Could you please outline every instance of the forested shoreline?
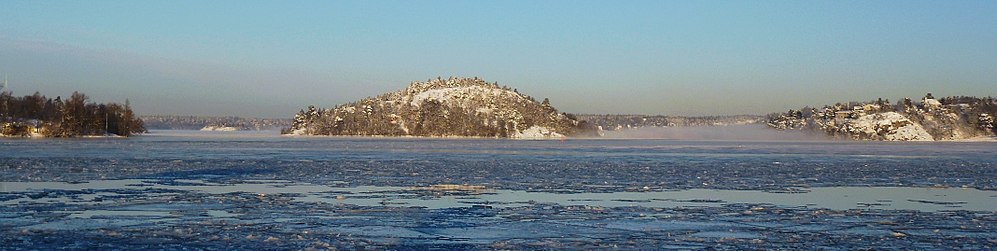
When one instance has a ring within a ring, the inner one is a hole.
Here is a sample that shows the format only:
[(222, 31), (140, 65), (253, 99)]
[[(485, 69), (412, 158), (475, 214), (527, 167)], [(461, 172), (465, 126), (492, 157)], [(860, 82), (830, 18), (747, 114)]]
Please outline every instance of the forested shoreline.
[(136, 116), (131, 109), (130, 102), (126, 100), (125, 104), (113, 103), (98, 103), (90, 101), (89, 97), (82, 93), (75, 92), (67, 99), (63, 100), (61, 96), (54, 98), (49, 98), (38, 93), (21, 97), (13, 96), (10, 91), (0, 92), (0, 135), (10, 137), (69, 137), (92, 136), (128, 136), (146, 131), (143, 121)]

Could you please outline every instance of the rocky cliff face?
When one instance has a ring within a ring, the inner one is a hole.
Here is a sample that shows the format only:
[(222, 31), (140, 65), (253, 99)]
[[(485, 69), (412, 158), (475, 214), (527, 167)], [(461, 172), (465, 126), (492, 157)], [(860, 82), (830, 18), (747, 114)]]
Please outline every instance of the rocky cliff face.
[(318, 109), (313, 106), (301, 111), (295, 116), (292, 126), (282, 133), (296, 135), (353, 135), (376, 136), (453, 136), (519, 138), (554, 138), (577, 134), (587, 131), (589, 127), (583, 122), (577, 121), (572, 115), (560, 113), (545, 100), (540, 102), (515, 90), (476, 78), (460, 78), (452, 77), (448, 79), (432, 79), (425, 82), (413, 82), (405, 89), (326, 109)]
[(865, 103), (838, 104), (820, 109), (808, 108), (770, 115), (767, 123), (770, 127), (781, 130), (810, 130), (823, 132), (831, 136), (863, 140), (913, 141), (955, 140), (984, 136), (993, 136), (995, 123), (992, 113), (997, 112), (997, 101), (991, 98), (955, 97), (936, 99), (929, 94), (918, 103), (905, 99), (892, 106), (888, 101), (879, 100)]

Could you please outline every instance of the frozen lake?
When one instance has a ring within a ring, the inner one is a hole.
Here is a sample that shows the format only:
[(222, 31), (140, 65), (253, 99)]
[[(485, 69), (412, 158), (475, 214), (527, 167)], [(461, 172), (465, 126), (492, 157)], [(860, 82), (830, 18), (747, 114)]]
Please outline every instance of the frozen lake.
[(994, 247), (997, 201), (997, 144), (981, 142), (906, 143), (874, 142), (722, 140), (698, 141), (625, 139), (526, 141), (483, 139), (463, 139), (280, 137), (273, 132), (227, 132), (161, 131), (127, 139), (2, 139), (0, 147), (0, 247), (58, 248), (232, 248), (269, 247), (281, 249), (326, 248), (568, 249), (625, 247), (638, 248), (797, 248), (821, 246), (835, 248), (888, 247), (988, 249)]

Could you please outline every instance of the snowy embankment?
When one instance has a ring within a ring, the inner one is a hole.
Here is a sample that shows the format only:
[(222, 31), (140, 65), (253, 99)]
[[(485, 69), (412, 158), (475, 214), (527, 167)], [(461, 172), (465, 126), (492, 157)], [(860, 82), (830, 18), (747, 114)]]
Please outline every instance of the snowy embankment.
[(201, 127), (200, 131), (211, 131), (226, 132), (239, 131), (240, 129), (235, 127), (225, 126), (206, 126), (202, 128)]
[(565, 136), (549, 129), (545, 127), (539, 126), (533, 126), (518, 133), (512, 135), (511, 138), (516, 139), (549, 139), (564, 138)]
[[(512, 139), (535, 140), (552, 139), (561, 139), (566, 138), (566, 136), (551, 130), (545, 127), (537, 126), (533, 126), (523, 131), (513, 134), (508, 138)], [(453, 135), (439, 136), (414, 136), (409, 135), (400, 137), (419, 138), (496, 138), (494, 137), (468, 136)], [(298, 129), (285, 134), (285, 136), (313, 136), (306, 133), (304, 129)], [(396, 136), (372, 135), (363, 135), (366, 137), (398, 137)], [(354, 137), (354, 135), (340, 135), (346, 137)]]

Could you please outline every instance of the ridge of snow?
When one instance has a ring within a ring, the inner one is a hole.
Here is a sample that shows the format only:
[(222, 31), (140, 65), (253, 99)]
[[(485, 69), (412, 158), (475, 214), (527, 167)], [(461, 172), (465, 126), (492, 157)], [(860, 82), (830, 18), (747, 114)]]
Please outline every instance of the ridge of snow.
[(508, 95), (523, 99), (521, 95), (511, 91), (493, 88), (489, 88), (480, 86), (462, 86), (460, 87), (453, 87), (430, 89), (411, 96), (410, 105), (417, 107), (424, 101), (429, 100), (436, 100), (445, 103), (460, 100), (466, 100), (475, 98), (502, 97)]

